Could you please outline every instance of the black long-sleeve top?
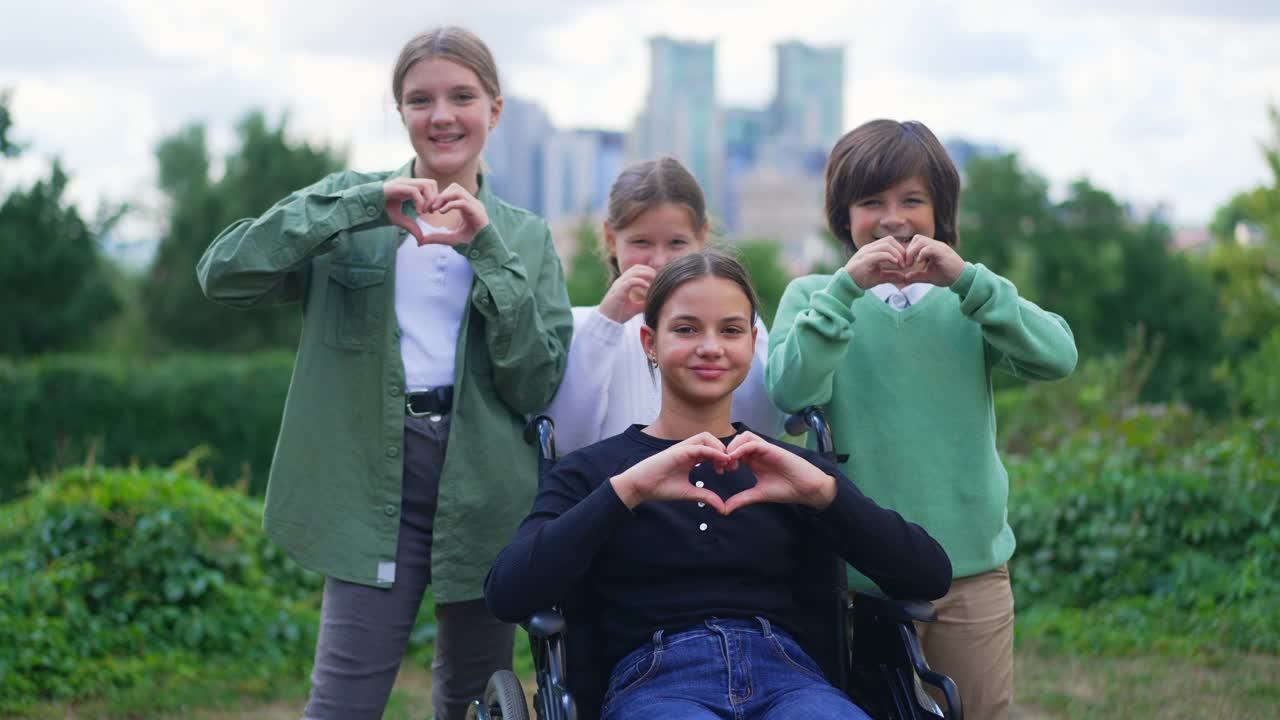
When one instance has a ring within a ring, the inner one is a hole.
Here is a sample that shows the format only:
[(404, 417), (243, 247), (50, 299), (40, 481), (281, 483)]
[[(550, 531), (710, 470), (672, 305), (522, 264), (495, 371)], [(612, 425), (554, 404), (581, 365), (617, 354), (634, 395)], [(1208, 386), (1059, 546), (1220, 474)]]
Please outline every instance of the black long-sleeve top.
[[(950, 561), (941, 546), (920, 527), (865, 497), (833, 464), (812, 451), (767, 438), (772, 443), (801, 456), (836, 479), (837, 493), (831, 505), (820, 512), (794, 504), (755, 504), (725, 516), (695, 502), (651, 501), (629, 510), (614, 491), (610, 478), (676, 443), (646, 435), (637, 424), (622, 433), (561, 458), (543, 481), (532, 508), (509, 545), (498, 554), (485, 581), (485, 598), (492, 613), (503, 621), (518, 622), (561, 601), (572, 586), (584, 580), (594, 593), (610, 663), (647, 641), (658, 628), (674, 633), (712, 617), (763, 617), (794, 632), (798, 607), (792, 589), (820, 584), (823, 578), (813, 576), (815, 564), (798, 559), (836, 552), (893, 597), (936, 600), (948, 591), (952, 575)], [(718, 476), (708, 463), (691, 471), (690, 482), (700, 482), (726, 499), (756, 482), (745, 462), (736, 470)]]

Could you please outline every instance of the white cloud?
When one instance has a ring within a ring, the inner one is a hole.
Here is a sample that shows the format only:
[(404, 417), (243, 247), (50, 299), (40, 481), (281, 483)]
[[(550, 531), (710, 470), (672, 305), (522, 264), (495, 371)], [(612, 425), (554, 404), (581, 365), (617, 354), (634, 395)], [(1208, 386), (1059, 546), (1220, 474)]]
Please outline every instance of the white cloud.
[(295, 134), (350, 149), (352, 166), (369, 169), (399, 165), (409, 152), (388, 91), (390, 67), (401, 42), (418, 29), (441, 23), (466, 24), (487, 40), (499, 61), (506, 93), (537, 101), (560, 126), (630, 127), (647, 91), (647, 38), (659, 34), (717, 42), (719, 99), (726, 104), (762, 106), (774, 92), (773, 43), (789, 39), (846, 46), (846, 124), (881, 116), (922, 119), (944, 137), (958, 136), (1020, 150), (1027, 164), (1061, 185), (1084, 174), (1109, 191), (1140, 202), (1171, 200), (1180, 218), (1203, 221), (1235, 192), (1268, 178), (1255, 141), (1267, 133), (1266, 102), (1280, 99), (1280, 4), (1267, 0), (1217, 3), (1095, 0), (1070, 4), (1040, 0), (1015, 6), (982, 0), (948, 11), (933, 3), (814, 0), (687, 3), (675, 0), (573, 0), (449, 2), (250, 0), (125, 0), (90, 2), (45, 0), (12, 12), (0, 32), (0, 87), (14, 89), (15, 136), (33, 144), (27, 158), (0, 166), (0, 186), (40, 176), (40, 156), (60, 155), (73, 177), (72, 196), (91, 210), (101, 198), (152, 197), (154, 147), (161, 137), (191, 122), (206, 122), (215, 153), (233, 146), (233, 124), (248, 108), (263, 107), (273, 119), (287, 109)]

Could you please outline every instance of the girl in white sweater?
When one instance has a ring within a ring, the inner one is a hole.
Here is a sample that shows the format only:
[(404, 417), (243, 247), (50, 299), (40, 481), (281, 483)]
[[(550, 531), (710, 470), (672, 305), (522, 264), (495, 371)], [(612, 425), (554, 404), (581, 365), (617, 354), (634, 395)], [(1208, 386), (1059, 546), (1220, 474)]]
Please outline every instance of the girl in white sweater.
[[(661, 397), (660, 379), (650, 366), (641, 345), (640, 330), (647, 291), (658, 270), (675, 257), (704, 248), (709, 227), (703, 194), (695, 178), (675, 159), (666, 157), (631, 165), (620, 174), (611, 187), (607, 217), (603, 226), (606, 259), (613, 282), (598, 306), (573, 308), (574, 332), (564, 380), (546, 413), (556, 422), (558, 449), (565, 454), (622, 432), (633, 423), (650, 424), (657, 418)], [(783, 417), (768, 398), (763, 384), (768, 342), (767, 330), (758, 318), (755, 357), (748, 377), (733, 395), (731, 418), (762, 434), (780, 435)]]

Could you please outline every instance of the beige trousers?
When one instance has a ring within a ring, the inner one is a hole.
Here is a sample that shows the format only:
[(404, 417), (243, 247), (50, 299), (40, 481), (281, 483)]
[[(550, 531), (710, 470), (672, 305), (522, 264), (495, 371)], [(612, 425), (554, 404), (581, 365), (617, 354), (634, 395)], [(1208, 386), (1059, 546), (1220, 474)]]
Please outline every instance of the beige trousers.
[[(1006, 565), (987, 572), (954, 580), (948, 595), (934, 602), (938, 615), (937, 621), (930, 623), (916, 623), (916, 629), (928, 664), (934, 669), (949, 676), (957, 683), (966, 720), (1008, 720), (1013, 692), (1014, 601)], [(932, 693), (941, 706), (941, 693)]]

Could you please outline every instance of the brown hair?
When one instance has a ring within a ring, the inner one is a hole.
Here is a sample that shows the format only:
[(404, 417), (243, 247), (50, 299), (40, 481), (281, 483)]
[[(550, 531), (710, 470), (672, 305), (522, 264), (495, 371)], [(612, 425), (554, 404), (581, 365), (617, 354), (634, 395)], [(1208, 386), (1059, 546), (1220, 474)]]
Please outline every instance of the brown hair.
[(687, 283), (705, 277), (712, 276), (729, 280), (738, 285), (746, 296), (751, 307), (751, 321), (753, 325), (758, 315), (759, 301), (747, 271), (739, 260), (719, 250), (705, 249), (680, 256), (670, 261), (659, 270), (648, 291), (644, 312), (644, 322), (650, 329), (656, 329), (661, 312), (667, 301), (675, 290)]
[(420, 60), (438, 57), (450, 60), (473, 71), (479, 79), (483, 89), (493, 99), (499, 98), (501, 94), (496, 63), (490, 51), (483, 41), (469, 30), (454, 26), (446, 26), (433, 29), (417, 34), (404, 45), (393, 68), (392, 79), (393, 97), (397, 107), (401, 105), (404, 78), (411, 67)]
[[(665, 156), (659, 159), (636, 163), (624, 169), (614, 181), (609, 194), (606, 222), (615, 231), (627, 227), (646, 211), (665, 203), (684, 205), (689, 211), (694, 229), (699, 230), (708, 224), (704, 194), (694, 176), (674, 157)], [(609, 255), (607, 244), (602, 244), (602, 252), (610, 271), (610, 283), (621, 274), (616, 255)]]
[(925, 180), (934, 210), (935, 239), (955, 247), (959, 242), (957, 221), (960, 181), (958, 170), (937, 137), (923, 124), (917, 121), (900, 122), (879, 118), (863, 124), (842, 136), (831, 151), (826, 168), (825, 210), (830, 231), (845, 244), (850, 253), (856, 252), (849, 223), (849, 207), (860, 199), (882, 192), (900, 181), (915, 176), (922, 176)]

